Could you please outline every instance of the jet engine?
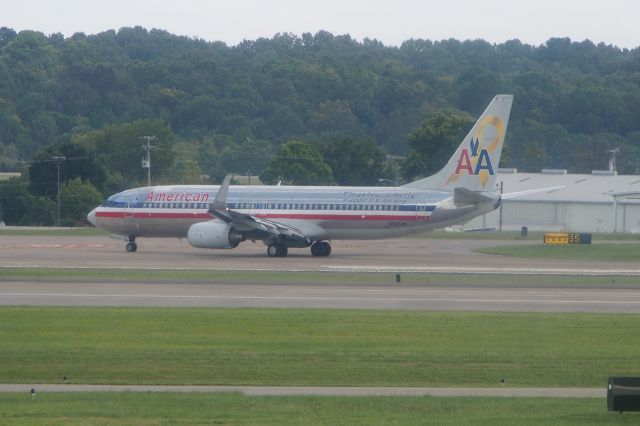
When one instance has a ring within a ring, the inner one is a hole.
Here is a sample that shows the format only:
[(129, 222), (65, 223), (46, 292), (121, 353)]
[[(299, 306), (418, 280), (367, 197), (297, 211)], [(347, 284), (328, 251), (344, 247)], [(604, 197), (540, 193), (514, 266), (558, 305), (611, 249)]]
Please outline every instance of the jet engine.
[(192, 225), (188, 230), (187, 237), (188, 241), (193, 247), (200, 248), (223, 249), (235, 248), (238, 244), (246, 239), (244, 235), (231, 227), (228, 224), (213, 220), (212, 221), (197, 223)]

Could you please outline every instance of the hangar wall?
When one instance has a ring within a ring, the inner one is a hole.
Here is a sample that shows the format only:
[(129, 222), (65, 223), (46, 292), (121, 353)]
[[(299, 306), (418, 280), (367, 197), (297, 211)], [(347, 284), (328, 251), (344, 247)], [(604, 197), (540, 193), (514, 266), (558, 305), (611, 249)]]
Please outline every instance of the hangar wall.
[[(619, 200), (615, 208), (612, 194), (622, 191), (636, 190), (634, 185), (640, 185), (639, 176), (548, 174), (518, 173), (511, 170), (502, 176), (505, 188), (509, 187), (509, 192), (516, 192), (530, 189), (536, 185), (540, 188), (562, 186), (563, 189), (502, 201), (502, 230), (520, 230), (523, 225), (534, 231), (556, 231), (610, 233), (640, 233), (640, 200), (636, 198)], [(463, 230), (478, 229), (500, 229), (500, 209), (474, 219), (463, 226)], [(614, 208), (616, 212), (614, 221)]]
[[(553, 202), (520, 202), (508, 200), (503, 202), (502, 211), (502, 230), (520, 230), (522, 226), (527, 226), (529, 230), (542, 231), (557, 231), (580, 232), (609, 233), (614, 232), (613, 210), (613, 203), (607, 204), (571, 203)], [(640, 233), (640, 204), (618, 203), (616, 233)], [(469, 222), (463, 226), (463, 230), (487, 228), (500, 229), (499, 209)]]

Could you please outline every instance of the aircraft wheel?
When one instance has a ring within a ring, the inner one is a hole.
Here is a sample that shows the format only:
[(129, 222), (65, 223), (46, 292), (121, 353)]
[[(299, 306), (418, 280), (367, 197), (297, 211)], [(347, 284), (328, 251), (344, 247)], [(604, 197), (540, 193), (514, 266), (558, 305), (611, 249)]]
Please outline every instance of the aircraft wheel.
[(134, 242), (128, 242), (125, 247), (127, 252), (129, 253), (136, 252), (137, 250), (137, 244)]
[(317, 242), (311, 245), (311, 254), (314, 256), (329, 256), (331, 252), (331, 246), (328, 242), (324, 241), (321, 242)]
[(273, 244), (269, 245), (267, 249), (267, 253), (269, 257), (285, 257), (288, 253), (288, 248), (286, 245), (279, 243), (275, 244)]
[(323, 256), (325, 257), (330, 255), (331, 253), (331, 246), (328, 242), (324, 241), (320, 243), (321, 247), (321, 256)]

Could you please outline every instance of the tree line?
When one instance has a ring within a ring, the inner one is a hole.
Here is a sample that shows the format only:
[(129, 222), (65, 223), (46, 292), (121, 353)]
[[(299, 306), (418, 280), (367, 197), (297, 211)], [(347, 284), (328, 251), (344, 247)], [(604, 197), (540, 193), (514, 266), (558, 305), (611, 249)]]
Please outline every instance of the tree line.
[(545, 167), (567, 168), (575, 173), (607, 168), (608, 150), (619, 147), (618, 170), (622, 173), (636, 173), (640, 156), (640, 50), (554, 38), (537, 47), (514, 40), (496, 45), (480, 40), (408, 40), (398, 47), (386, 46), (375, 40), (356, 41), (347, 35), (337, 36), (324, 32), (303, 35), (279, 34), (230, 46), (137, 27), (108, 31), (94, 35), (78, 33), (70, 37), (4, 28), (0, 28), (0, 171), (21, 171), (23, 177), (0, 183), (0, 211), (6, 223), (50, 223), (57, 193), (57, 155), (67, 158), (60, 166), (61, 200), (75, 209), (63, 215), (67, 225), (83, 219), (80, 210), (116, 191), (146, 183), (146, 170), (141, 167), (143, 136), (156, 135), (152, 157), (153, 183), (216, 183), (227, 173), (260, 175), (264, 182), (376, 185), (379, 179), (408, 181), (431, 173), (443, 165), (458, 139), (496, 93), (513, 93), (515, 97), (507, 138), (508, 154), (500, 165), (533, 172)]

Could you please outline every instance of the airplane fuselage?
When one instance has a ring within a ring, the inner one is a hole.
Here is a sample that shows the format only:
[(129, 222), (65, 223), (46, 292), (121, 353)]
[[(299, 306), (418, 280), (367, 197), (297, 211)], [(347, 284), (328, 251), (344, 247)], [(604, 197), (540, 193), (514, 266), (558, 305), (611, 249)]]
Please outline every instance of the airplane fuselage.
[[(339, 239), (371, 239), (388, 238), (426, 231), (447, 226), (452, 218), (442, 206), (453, 197), (451, 193), (444, 191), (416, 190), (399, 187), (331, 187), (267, 186), (232, 186), (228, 195), (228, 208), (260, 218), (276, 221), (300, 230), (312, 241)], [(185, 237), (191, 225), (213, 219), (208, 212), (220, 186), (204, 186), (180, 185), (147, 187), (132, 189), (114, 195), (91, 213), (97, 226), (118, 235), (138, 237)], [(460, 209), (456, 209), (455, 219), (459, 221)]]

